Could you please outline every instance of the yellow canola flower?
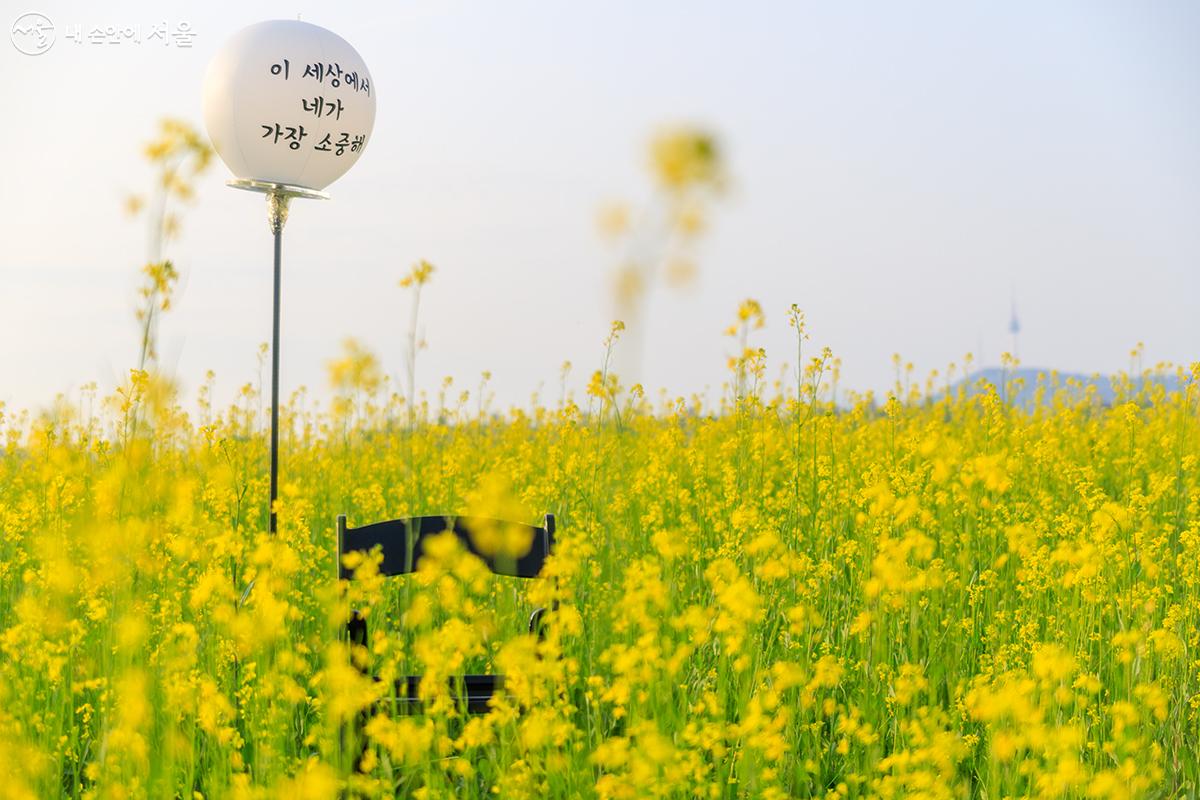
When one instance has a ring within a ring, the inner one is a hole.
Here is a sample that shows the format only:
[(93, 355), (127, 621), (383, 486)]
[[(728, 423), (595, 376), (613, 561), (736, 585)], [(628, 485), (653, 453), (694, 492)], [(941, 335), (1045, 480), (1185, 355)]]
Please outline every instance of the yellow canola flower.
[[(1200, 554), (1200, 367), (1150, 372), (1171, 382), (1117, 376), (1113, 402), (1073, 381), (1043, 377), (1031, 409), (1009, 389), (970, 389), (973, 360), (923, 380), (899, 357), (896, 387), (881, 395), (847, 392), (831, 353), (812, 353), (802, 312), (788, 314), (788, 366), (757, 338), (771, 304), (734, 305), (729, 384), (682, 397), (657, 390), (653, 374), (620, 377), (608, 359), (510, 409), (489, 405), (487, 375), (464, 396), (449, 380), (401, 394), (370, 369), (366, 346), (340, 367), (336, 404), (297, 392), (281, 401), (282, 482), (276, 534), (267, 532), (265, 397), (256, 382), (229, 384), (232, 404), (220, 406), (221, 384), (210, 378), (193, 405), (148, 362), (106, 397), (92, 385), (32, 413), (0, 406), (0, 795), (18, 797), (506, 797), (1147, 798), (1188, 795), (1200, 763), (1189, 738), (1200, 712), (1193, 679)], [(385, 576), (383, 557), (404, 541), (336, 559), (336, 514), (348, 513), (353, 526), (436, 513), (522, 522), (518, 528), (489, 522), (470, 531), (472, 549), (500, 560), (521, 557), (545, 512), (557, 514), (556, 548), (534, 581), (496, 575), (452, 532), (428, 537), (415, 573)], [(462, 675), (503, 675), (501, 690), (471, 714), (454, 698)], [(671, 226), (691, 203), (701, 215), (708, 185), (690, 182), (666, 208)], [(147, 300), (163, 303), (172, 284), (165, 268), (149, 278)], [(608, 357), (625, 345), (616, 322), (603, 343)], [(398, 702), (412, 684), (423, 703)]]

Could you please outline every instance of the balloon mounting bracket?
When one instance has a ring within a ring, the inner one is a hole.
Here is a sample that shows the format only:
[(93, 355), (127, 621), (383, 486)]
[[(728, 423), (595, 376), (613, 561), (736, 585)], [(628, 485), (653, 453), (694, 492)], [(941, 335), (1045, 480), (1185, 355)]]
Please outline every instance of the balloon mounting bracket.
[(226, 185), (235, 188), (267, 194), (273, 194), (290, 197), (299, 197), (307, 199), (330, 199), (330, 195), (326, 192), (295, 185), (250, 179), (243, 179), (239, 178), (228, 180)]
[(309, 199), (329, 199), (330, 195), (325, 192), (294, 185), (250, 179), (232, 179), (227, 181), (227, 185), (234, 188), (266, 194), (268, 202), (269, 226), (274, 234), (281, 231), (287, 220), (288, 206), (290, 199), (294, 197)]

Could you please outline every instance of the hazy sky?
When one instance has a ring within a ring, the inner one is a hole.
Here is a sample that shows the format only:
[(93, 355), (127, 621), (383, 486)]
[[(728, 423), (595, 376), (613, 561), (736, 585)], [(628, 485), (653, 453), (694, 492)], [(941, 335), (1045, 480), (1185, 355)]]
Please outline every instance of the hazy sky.
[[(0, 155), (0, 401), (33, 407), (93, 379), (108, 387), (137, 361), (133, 298), (145, 252), (145, 227), (122, 213), (123, 196), (147, 190), (152, 176), (139, 151), (164, 114), (201, 122), (201, 84), (207, 60), (232, 32), (259, 19), (301, 16), (350, 40), (370, 67), (379, 97), (376, 128), (358, 165), (331, 187), (332, 202), (294, 202), (284, 241), (283, 387), (325, 387), (325, 364), (349, 335), (375, 349), (393, 376), (401, 372), (409, 305), (396, 280), (422, 257), (438, 266), (422, 305), (428, 348), (418, 366), (428, 388), (448, 374), (470, 389), (488, 369), (500, 400), (523, 402), (540, 383), (556, 396), (560, 363), (574, 361), (576, 388), (598, 364), (612, 311), (608, 288), (616, 254), (596, 232), (596, 210), (609, 199), (647, 199), (646, 141), (661, 123), (699, 122), (720, 134), (733, 182), (699, 254), (700, 279), (691, 291), (654, 293), (646, 338), (644, 382), (683, 393), (720, 385), (730, 344), (721, 333), (743, 297), (761, 299), (769, 322), (760, 339), (776, 365), (793, 352), (784, 312), (793, 301), (807, 310), (814, 345), (828, 344), (844, 361), (844, 383), (861, 389), (888, 385), (895, 351), (926, 372), (980, 349), (989, 363), (1006, 347), (1010, 292), (1016, 287), (1024, 364), (1085, 371), (1124, 369), (1131, 346), (1145, 340), (1149, 361), (1200, 358), (1200, 8), (1196, 2), (570, 2), (408, 2), (368, 4), (133, 1), (97, 3), (34, 1), (4, 8), (4, 30), (24, 11), (41, 11), (58, 26), (55, 46), (34, 58), (0, 41)], [(221, 400), (257, 377), (256, 346), (270, 336), (271, 246), (262, 197), (224, 188), (227, 172), (220, 163), (204, 178), (179, 240), (167, 251), (183, 272), (177, 307), (162, 323), (164, 361), (192, 395), (205, 369), (214, 368)], [(64, 38), (67, 26), (149, 25), (187, 21), (198, 35), (191, 50), (144, 44), (78, 45)]]

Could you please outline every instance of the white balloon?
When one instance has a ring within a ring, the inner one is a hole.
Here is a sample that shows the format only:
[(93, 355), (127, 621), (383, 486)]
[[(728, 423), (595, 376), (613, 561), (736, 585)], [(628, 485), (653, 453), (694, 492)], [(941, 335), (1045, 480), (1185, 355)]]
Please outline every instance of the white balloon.
[(236, 177), (322, 190), (346, 172), (360, 157), (370, 137), (375, 117), (376, 88), (361, 57), (348, 42), (327, 29), (297, 20), (269, 20), (249, 26), (232, 36), (210, 61), (204, 83), (203, 112), (208, 133), (218, 154)]

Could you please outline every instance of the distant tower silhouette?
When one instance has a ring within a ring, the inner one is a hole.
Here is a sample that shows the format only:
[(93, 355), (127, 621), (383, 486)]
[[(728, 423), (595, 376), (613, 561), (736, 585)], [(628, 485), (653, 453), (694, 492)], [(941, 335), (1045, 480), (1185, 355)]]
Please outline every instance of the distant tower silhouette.
[(1020, 329), (1020, 325), (1016, 307), (1015, 294), (1015, 288), (1011, 296), (1011, 311), (1009, 327), (1009, 331), (1011, 335), (1011, 354), (1014, 359), (1018, 359), (1018, 340)]

